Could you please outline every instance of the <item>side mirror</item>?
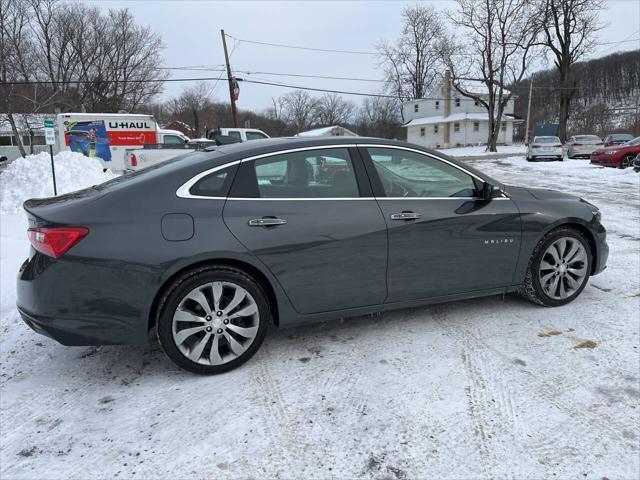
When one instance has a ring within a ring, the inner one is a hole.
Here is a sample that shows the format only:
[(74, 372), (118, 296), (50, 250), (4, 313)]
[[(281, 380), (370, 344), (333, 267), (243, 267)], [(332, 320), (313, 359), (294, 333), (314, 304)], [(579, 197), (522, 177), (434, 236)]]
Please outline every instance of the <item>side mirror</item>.
[(487, 201), (493, 199), (497, 193), (501, 192), (501, 189), (497, 186), (491, 184), (487, 182), (483, 182), (482, 188), (480, 194), (481, 199)]

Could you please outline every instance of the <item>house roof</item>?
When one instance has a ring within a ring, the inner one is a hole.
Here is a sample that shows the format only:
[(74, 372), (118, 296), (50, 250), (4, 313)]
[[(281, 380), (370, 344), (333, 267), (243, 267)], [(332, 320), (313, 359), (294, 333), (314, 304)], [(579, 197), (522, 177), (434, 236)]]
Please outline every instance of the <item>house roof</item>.
[[(489, 117), (488, 113), (456, 113), (458, 114), (453, 114), (446, 117), (442, 116), (435, 116), (416, 118), (403, 125), (403, 127), (419, 126), (426, 125), (457, 122), (464, 121), (472, 121), (487, 122), (489, 121)], [(502, 121), (507, 121), (520, 122), (521, 120), (515, 118), (511, 115), (502, 115)]]

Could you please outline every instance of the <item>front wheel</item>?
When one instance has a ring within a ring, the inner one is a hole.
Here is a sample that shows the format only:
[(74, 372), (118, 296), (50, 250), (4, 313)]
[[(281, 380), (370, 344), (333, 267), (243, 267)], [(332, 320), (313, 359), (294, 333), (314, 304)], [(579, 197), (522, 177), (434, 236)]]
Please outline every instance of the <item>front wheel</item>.
[(634, 161), (635, 157), (634, 155), (627, 155), (621, 159), (620, 168), (626, 169), (627, 168), (633, 166)]
[(267, 300), (260, 286), (250, 277), (240, 270), (226, 267), (203, 267), (186, 273), (175, 281), (162, 301), (158, 319), (157, 334), (161, 345), (168, 357), (181, 368), (199, 374), (217, 374), (236, 368), (251, 358), (263, 342), (269, 322), (269, 309)]
[(586, 286), (591, 271), (592, 261), (592, 256), (588, 241), (582, 233), (572, 228), (566, 227), (561, 227), (546, 235), (537, 245), (530, 260), (521, 294), (530, 301), (545, 306), (561, 306), (574, 300)]

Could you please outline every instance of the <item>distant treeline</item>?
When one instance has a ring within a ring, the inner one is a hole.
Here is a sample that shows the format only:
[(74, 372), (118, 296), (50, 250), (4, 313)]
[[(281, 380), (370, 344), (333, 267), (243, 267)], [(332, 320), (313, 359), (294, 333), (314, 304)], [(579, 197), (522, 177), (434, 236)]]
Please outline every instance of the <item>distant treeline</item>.
[[(604, 57), (578, 63), (575, 65), (576, 94), (573, 100), (572, 114), (569, 121), (570, 134), (585, 133), (607, 134), (613, 131), (624, 131), (634, 134), (640, 134), (640, 126), (638, 122), (637, 106), (640, 95), (640, 50), (611, 54)], [(555, 87), (559, 84), (558, 71), (554, 68), (537, 72), (533, 76), (533, 92), (531, 106), (531, 124), (557, 121), (559, 90)], [(526, 119), (530, 78), (519, 84), (515, 89), (518, 99), (515, 106), (515, 115)], [(525, 134), (523, 122), (520, 134)]]

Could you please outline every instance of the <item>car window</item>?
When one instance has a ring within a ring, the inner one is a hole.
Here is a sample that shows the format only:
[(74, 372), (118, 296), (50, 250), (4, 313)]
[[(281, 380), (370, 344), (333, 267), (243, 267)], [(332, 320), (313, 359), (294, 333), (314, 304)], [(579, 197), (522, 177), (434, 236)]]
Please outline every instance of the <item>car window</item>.
[(636, 137), (635, 139), (630, 140), (623, 145), (629, 146), (640, 145), (640, 137)]
[(163, 143), (166, 144), (183, 144), (186, 142), (182, 138), (176, 135), (164, 135), (163, 139)]
[(228, 131), (227, 136), (234, 137), (240, 139), (241, 139), (241, 135), (239, 131)]
[(561, 143), (559, 138), (554, 136), (537, 136), (539, 137), (534, 137), (533, 143)]
[(581, 135), (575, 137), (576, 141), (601, 141), (601, 140), (598, 136), (592, 135)]
[(475, 197), (476, 188), (472, 177), (458, 168), (427, 155), (405, 150), (384, 148), (367, 148), (381, 181), (386, 197)]
[(193, 195), (212, 197), (225, 197), (228, 192), (233, 175), (237, 168), (237, 164), (210, 174), (204, 177), (198, 181), (190, 188), (189, 193)]
[(250, 131), (246, 132), (246, 136), (247, 140), (261, 139), (268, 138), (266, 135), (259, 132), (248, 132)]
[(260, 198), (342, 198), (359, 197), (359, 192), (355, 174), (348, 150), (344, 148), (313, 150), (277, 155), (255, 161), (254, 166), (257, 183)]

